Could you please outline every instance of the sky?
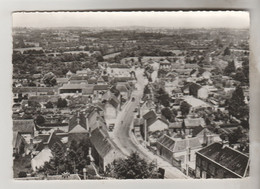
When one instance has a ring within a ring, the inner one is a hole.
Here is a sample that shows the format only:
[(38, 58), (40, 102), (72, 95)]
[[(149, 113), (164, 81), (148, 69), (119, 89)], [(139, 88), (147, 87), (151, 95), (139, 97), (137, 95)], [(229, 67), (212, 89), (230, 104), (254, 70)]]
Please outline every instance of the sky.
[(249, 13), (245, 11), (194, 11), (184, 12), (180, 11), (170, 12), (144, 12), (138, 11), (140, 12), (21, 12), (13, 13), (13, 27), (35, 27), (39, 28), (48, 27), (111, 27), (134, 26), (158, 27), (185, 28), (249, 28), (250, 21), (249, 20)]

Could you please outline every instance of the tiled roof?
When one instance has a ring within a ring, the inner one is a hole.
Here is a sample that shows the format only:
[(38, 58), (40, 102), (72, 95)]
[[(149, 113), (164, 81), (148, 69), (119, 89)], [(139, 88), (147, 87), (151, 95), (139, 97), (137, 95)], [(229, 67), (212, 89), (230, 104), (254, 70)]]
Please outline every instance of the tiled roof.
[(169, 123), (169, 128), (175, 129), (176, 128), (182, 128), (182, 126), (183, 122), (171, 122), (173, 123)]
[(82, 92), (83, 96), (85, 93), (86, 95), (93, 94), (93, 92), (94, 86), (89, 86), (85, 88), (84, 88)]
[(197, 153), (202, 155), (212, 161), (220, 165), (233, 172), (242, 177), (246, 174), (248, 166), (249, 157), (246, 155), (229, 147), (222, 147), (222, 144), (218, 143), (214, 143), (210, 145), (197, 152)]
[(69, 81), (69, 79), (67, 78), (56, 78), (56, 82), (59, 83), (65, 83)]
[(144, 119), (150, 119), (155, 117), (156, 118), (157, 117), (156, 113), (152, 110), (148, 112), (144, 115), (143, 116)]
[(52, 149), (55, 143), (57, 143), (59, 145), (65, 150), (65, 146), (60, 140), (58, 136), (56, 136), (56, 132), (53, 132), (49, 134), (41, 134), (36, 138), (41, 139), (41, 140), (40, 144), (39, 142), (36, 148), (36, 151), (40, 151), (45, 147), (43, 146), (48, 145), (49, 149), (53, 150)]
[(123, 92), (128, 92), (128, 90), (126, 86), (124, 85), (117, 85), (116, 88), (118, 91)]
[(148, 127), (158, 120), (162, 121), (163, 122), (168, 125), (168, 121), (162, 116), (163, 117), (158, 117), (154, 111), (152, 110), (148, 112), (144, 115), (143, 114), (143, 118), (147, 121), (147, 125)]
[(162, 145), (166, 147), (171, 151), (174, 153), (174, 152), (178, 152), (187, 150), (188, 148), (193, 149), (199, 148), (201, 147), (200, 140), (197, 138), (178, 139), (173, 138), (166, 135), (163, 135), (162, 137), (158, 139), (158, 142)]
[(79, 125), (80, 126), (84, 129), (86, 130), (87, 129), (86, 118), (84, 114), (80, 113), (76, 114), (78, 115), (75, 115), (70, 119), (69, 124), (69, 132), (77, 126)]
[(69, 84), (65, 84), (61, 87), (59, 88), (62, 89), (82, 89), (87, 87), (88, 85), (85, 83), (80, 84), (82, 83), (78, 84), (79, 83), (67, 83)]
[(186, 118), (185, 120), (184, 118), (184, 123), (186, 128), (194, 127), (198, 127), (200, 126), (204, 127), (205, 126), (205, 122), (203, 118)]
[(59, 98), (59, 96), (57, 95), (41, 95), (39, 96), (30, 96), (28, 99), (28, 101), (31, 101), (40, 102), (38, 103), (43, 102), (49, 102), (47, 101), (53, 102), (57, 102)]
[(34, 121), (33, 119), (29, 119), (27, 120), (13, 120), (13, 129), (14, 133), (16, 131), (20, 133), (28, 133), (33, 134), (34, 132), (34, 125), (35, 127)]
[(119, 105), (119, 101), (118, 100), (114, 98), (110, 98), (108, 102), (109, 103), (114, 107), (117, 108)]
[(113, 68), (120, 68), (129, 69), (130, 67), (130, 66), (122, 64), (109, 64), (108, 67)]
[(97, 151), (100, 156), (104, 158), (110, 151), (114, 149), (114, 148), (109, 138), (104, 132), (104, 131), (98, 128), (96, 128), (91, 134), (90, 140), (93, 145)]
[(95, 85), (93, 89), (94, 90), (108, 90), (108, 85)]
[(13, 93), (18, 93), (33, 92), (57, 92), (57, 87), (14, 87), (13, 89)]
[(83, 76), (73, 75), (75, 76), (71, 76), (69, 80), (71, 81), (76, 80), (88, 80), (89, 78), (89, 76)]
[(140, 118), (135, 118), (134, 121), (134, 126), (139, 126), (144, 124), (144, 119)]
[(133, 78), (129, 77), (115, 77), (114, 80), (116, 82), (127, 82), (131, 80), (133, 80)]

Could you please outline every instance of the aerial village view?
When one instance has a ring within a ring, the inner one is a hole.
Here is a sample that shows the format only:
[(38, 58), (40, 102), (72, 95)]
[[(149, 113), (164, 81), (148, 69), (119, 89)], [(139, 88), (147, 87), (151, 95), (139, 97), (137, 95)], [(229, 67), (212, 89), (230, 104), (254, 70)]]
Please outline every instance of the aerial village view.
[(71, 25), (60, 27), (43, 27), (13, 26), (13, 81), (12, 85), (13, 97), (12, 115), (13, 123), (13, 177), (18, 180), (73, 180), (108, 179), (195, 179), (218, 178), (242, 178), (249, 177), (249, 27), (234, 28), (228, 27), (174, 27), (174, 19), (171, 25), (162, 27), (132, 24), (123, 26), (75, 27)]

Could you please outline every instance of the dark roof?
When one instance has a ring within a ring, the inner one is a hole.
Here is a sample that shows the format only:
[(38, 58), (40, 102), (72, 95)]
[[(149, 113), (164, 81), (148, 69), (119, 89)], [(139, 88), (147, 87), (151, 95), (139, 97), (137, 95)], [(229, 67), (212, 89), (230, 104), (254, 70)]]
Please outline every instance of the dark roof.
[(156, 118), (157, 117), (156, 113), (152, 110), (148, 112), (144, 115), (143, 116), (144, 119), (150, 119), (155, 117)]
[(148, 112), (144, 115), (143, 116), (144, 120), (145, 118), (147, 122), (147, 125), (148, 127), (158, 120), (160, 120), (166, 124), (168, 125), (168, 124), (167, 120), (163, 117), (158, 117), (154, 111), (152, 110)]
[(242, 153), (227, 146), (223, 148), (221, 143), (214, 143), (210, 145), (197, 152), (198, 154), (202, 155), (213, 162), (219, 164), (228, 170), (234, 173), (235, 173), (241, 177), (244, 177), (247, 171), (249, 158), (248, 156)]
[(16, 132), (27, 134), (26, 133), (30, 134), (28, 133), (33, 134), (34, 132), (34, 128), (35, 124), (33, 119), (30, 119), (26, 120), (13, 120), (13, 131)]
[(108, 90), (108, 85), (95, 85), (93, 89), (94, 90)]
[(102, 77), (105, 82), (108, 82), (109, 77), (107, 75), (103, 75)]
[(56, 144), (57, 144), (61, 146), (64, 151), (65, 149), (65, 145), (63, 144), (58, 136), (56, 136), (56, 132), (53, 132), (49, 134), (42, 134), (38, 135), (37, 139), (41, 139), (41, 142), (37, 145), (36, 150), (36, 151), (40, 151), (45, 147), (43, 146), (48, 145), (49, 149), (51, 149), (51, 151), (55, 143)]
[(201, 88), (201, 85), (198, 84), (193, 82), (191, 82), (187, 84), (181, 89), (184, 90), (188, 88), (191, 92), (192, 91), (196, 90), (196, 91)]
[(90, 140), (92, 144), (95, 148), (100, 156), (104, 158), (110, 151), (114, 149), (114, 148), (109, 138), (105, 133), (104, 131), (98, 128), (96, 128), (91, 134)]
[(110, 98), (108, 102), (109, 103), (114, 107), (117, 108), (119, 105), (119, 101), (114, 98)]
[(69, 131), (70, 131), (78, 125), (80, 125), (82, 128), (87, 129), (87, 126), (86, 119), (85, 115), (81, 113), (78, 113), (72, 117), (69, 122)]
[(108, 67), (113, 68), (128, 68), (129, 70), (130, 66), (123, 64), (109, 64)]

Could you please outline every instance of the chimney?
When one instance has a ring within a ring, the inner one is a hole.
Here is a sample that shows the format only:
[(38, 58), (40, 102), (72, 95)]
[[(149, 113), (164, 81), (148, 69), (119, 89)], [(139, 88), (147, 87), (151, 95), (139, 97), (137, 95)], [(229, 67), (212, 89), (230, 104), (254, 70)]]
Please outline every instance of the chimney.
[(222, 141), (222, 149), (224, 149), (224, 148), (229, 146), (229, 141), (225, 139), (225, 140)]

